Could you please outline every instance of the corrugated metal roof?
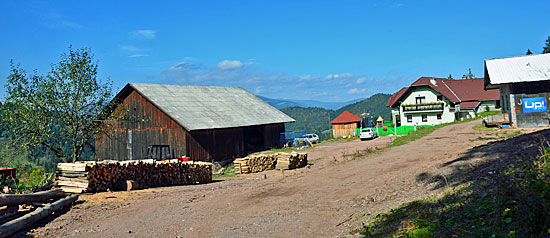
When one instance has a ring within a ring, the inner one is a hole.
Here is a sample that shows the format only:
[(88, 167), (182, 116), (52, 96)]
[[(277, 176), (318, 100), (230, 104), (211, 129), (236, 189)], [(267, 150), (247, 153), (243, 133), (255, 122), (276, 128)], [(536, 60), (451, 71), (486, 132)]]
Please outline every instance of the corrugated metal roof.
[(243, 88), (237, 87), (193, 86), (170, 85), (131, 83), (129, 85), (166, 113), (180, 124), (189, 130), (193, 130), (226, 128), (279, 123), (294, 122), (295, 120), (282, 112), (271, 106)]
[(485, 70), (489, 74), (485, 76), (486, 83), (491, 85), (524, 82), (528, 82), (550, 80), (550, 54), (542, 54), (538, 55), (531, 55), (506, 58), (501, 58), (485, 60)]

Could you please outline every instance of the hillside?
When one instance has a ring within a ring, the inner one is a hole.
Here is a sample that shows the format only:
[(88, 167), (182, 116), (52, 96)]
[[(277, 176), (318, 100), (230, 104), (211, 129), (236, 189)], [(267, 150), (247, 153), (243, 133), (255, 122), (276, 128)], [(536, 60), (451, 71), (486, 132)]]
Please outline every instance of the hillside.
[(338, 115), (344, 111), (347, 110), (360, 117), (362, 113), (368, 113), (374, 117), (382, 116), (384, 120), (390, 120), (391, 116), (391, 110), (389, 107), (385, 107), (389, 99), (393, 95), (380, 93), (372, 96), (364, 100), (351, 104), (342, 107), (336, 111), (336, 115)]
[(257, 95), (256, 96), (277, 109), (281, 109), (287, 107), (305, 107), (303, 108), (312, 107), (317, 107), (326, 109), (335, 110), (349, 104), (355, 103), (364, 100), (364, 98), (356, 99), (345, 102), (328, 102), (313, 100), (301, 100), (281, 99), (277, 99), (269, 98)]
[(280, 109), (283, 112), (295, 119), (296, 123), (286, 123), (286, 131), (305, 130), (309, 133), (315, 133), (319, 135), (321, 140), (324, 140), (331, 137), (330, 122), (333, 119), (345, 110), (349, 111), (360, 117), (362, 113), (370, 113), (371, 116), (376, 117), (381, 116), (386, 120), (390, 120), (391, 110), (385, 106), (391, 94), (382, 94), (380, 93), (358, 102), (344, 106), (335, 111), (317, 107), (287, 107)]

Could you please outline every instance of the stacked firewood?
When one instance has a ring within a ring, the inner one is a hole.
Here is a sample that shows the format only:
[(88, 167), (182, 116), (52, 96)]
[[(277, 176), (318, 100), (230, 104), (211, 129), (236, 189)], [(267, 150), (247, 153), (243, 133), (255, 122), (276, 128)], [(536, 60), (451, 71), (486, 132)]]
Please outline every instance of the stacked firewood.
[[(168, 186), (207, 183), (212, 181), (212, 164), (204, 162), (183, 162), (176, 160), (159, 161), (147, 160), (137, 160), (135, 161), (105, 161), (94, 163), (78, 163), (79, 166), (72, 166), (84, 171), (71, 171), (74, 173), (80, 172), (79, 176), (85, 173), (85, 177), (72, 178), (72, 181), (67, 181), (66, 176), (57, 182), (65, 190), (71, 192), (79, 192), (78, 190), (90, 192), (98, 192), (110, 190), (128, 190), (130, 185), (134, 189), (137, 187), (149, 187)], [(67, 170), (62, 169), (66, 167), (65, 163), (58, 166), (58, 175), (68, 175)]]
[(279, 153), (267, 154), (251, 155), (247, 157), (237, 159), (234, 161), (236, 173), (253, 173), (276, 169), (294, 169), (303, 167), (307, 165), (307, 153), (301, 153), (293, 152), (291, 153)]
[(256, 155), (251, 155), (247, 157), (238, 159), (234, 161), (237, 173), (254, 173), (269, 170), (275, 169), (277, 158), (277, 154), (258, 154)]
[(305, 153), (298, 153), (293, 151), (292, 153), (279, 153), (278, 157), (277, 162), (276, 168), (282, 170), (290, 169), (294, 169), (304, 167), (307, 165), (307, 154)]

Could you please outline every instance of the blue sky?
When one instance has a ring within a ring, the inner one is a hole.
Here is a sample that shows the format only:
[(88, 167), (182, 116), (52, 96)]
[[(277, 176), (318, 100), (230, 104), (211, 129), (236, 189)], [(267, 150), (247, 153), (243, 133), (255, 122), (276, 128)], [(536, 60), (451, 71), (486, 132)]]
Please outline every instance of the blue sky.
[(5, 85), (11, 59), (29, 71), (35, 70), (44, 74), (72, 44), (75, 48), (90, 47), (99, 64), (100, 78), (113, 80), (115, 92), (129, 82), (193, 85), (239, 86), (259, 95), (273, 98), (310, 99), (325, 101), (345, 101), (369, 96), (379, 92), (393, 93), (421, 76), (447, 77), (451, 73), (456, 79), (467, 73), (470, 67), (476, 76), (483, 76), (483, 59), (523, 55), (528, 48), (535, 53), (541, 53), (545, 40), (550, 34), (548, 15), (550, 1), (221, 1), (47, 1), (7, 1), (0, 2), (0, 83)]

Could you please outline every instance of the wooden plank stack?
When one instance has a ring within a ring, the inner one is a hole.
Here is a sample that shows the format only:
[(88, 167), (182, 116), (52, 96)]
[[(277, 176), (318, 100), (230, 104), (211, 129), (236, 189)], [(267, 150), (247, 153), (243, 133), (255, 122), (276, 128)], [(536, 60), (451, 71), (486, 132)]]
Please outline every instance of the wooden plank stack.
[(136, 160), (132, 161), (106, 161), (96, 162), (62, 163), (58, 164), (58, 178), (57, 185), (67, 192), (79, 193), (84, 192), (100, 192), (110, 190), (126, 190), (128, 186), (127, 180), (132, 180), (132, 186), (134, 190), (137, 184), (140, 187), (149, 187), (168, 186), (207, 183), (212, 181), (212, 164), (205, 162), (182, 162), (178, 160), (155, 161), (153, 160)]
[(298, 153), (293, 151), (292, 153), (279, 153), (278, 157), (277, 162), (276, 168), (280, 170), (294, 169), (299, 168), (305, 167), (307, 164), (307, 153)]
[(236, 173), (254, 173), (269, 170), (275, 169), (277, 158), (277, 154), (260, 154), (256, 155), (251, 155), (247, 157), (238, 159), (234, 161), (236, 168)]
[(307, 153), (302, 153), (293, 152), (291, 153), (279, 153), (267, 154), (251, 155), (244, 158), (239, 158), (234, 161), (236, 173), (244, 174), (245, 173), (253, 173), (276, 169), (283, 169), (283, 170), (300, 168), (307, 165)]

